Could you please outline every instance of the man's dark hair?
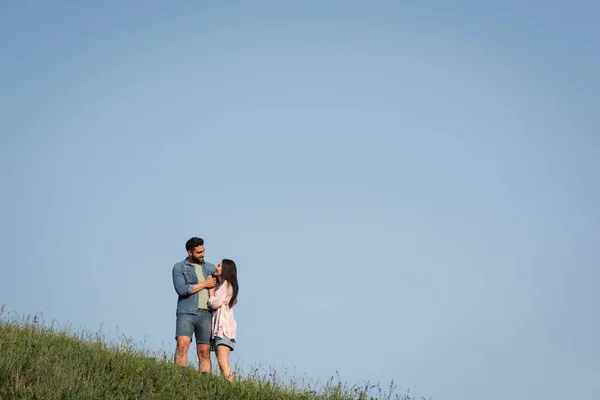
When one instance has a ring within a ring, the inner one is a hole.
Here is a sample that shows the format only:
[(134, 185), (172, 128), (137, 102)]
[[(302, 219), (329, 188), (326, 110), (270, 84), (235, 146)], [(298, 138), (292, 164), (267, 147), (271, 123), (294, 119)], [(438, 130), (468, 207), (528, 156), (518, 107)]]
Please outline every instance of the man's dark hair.
[(201, 238), (195, 237), (191, 237), (186, 243), (186, 249), (187, 251), (191, 251), (197, 247), (200, 246), (204, 245), (204, 240)]

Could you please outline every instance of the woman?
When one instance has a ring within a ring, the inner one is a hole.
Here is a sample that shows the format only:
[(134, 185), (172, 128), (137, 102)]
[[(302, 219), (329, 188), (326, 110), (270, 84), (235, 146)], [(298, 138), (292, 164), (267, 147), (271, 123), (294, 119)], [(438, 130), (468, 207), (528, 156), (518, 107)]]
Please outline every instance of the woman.
[(223, 376), (230, 381), (234, 380), (229, 361), (229, 352), (234, 350), (237, 324), (233, 316), (233, 312), (232, 308), (236, 302), (239, 288), (237, 278), (237, 267), (233, 260), (223, 259), (215, 268), (219, 283), (217, 287), (209, 290), (209, 304), (215, 311), (213, 314), (213, 323), (212, 338), (216, 351), (217, 359)]

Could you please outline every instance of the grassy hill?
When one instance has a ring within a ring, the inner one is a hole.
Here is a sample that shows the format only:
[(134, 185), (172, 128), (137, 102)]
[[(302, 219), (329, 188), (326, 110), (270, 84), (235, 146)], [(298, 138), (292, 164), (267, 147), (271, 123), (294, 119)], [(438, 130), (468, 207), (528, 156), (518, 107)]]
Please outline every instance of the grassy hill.
[(379, 386), (348, 387), (340, 382), (328, 381), (317, 391), (310, 388), (300, 388), (292, 381), (283, 383), (276, 373), (262, 374), (255, 370), (250, 376), (241, 374), (233, 384), (218, 375), (201, 374), (193, 367), (177, 367), (165, 356), (159, 357), (146, 350), (135, 348), (127, 338), (117, 343), (109, 343), (99, 334), (76, 333), (42, 324), (36, 318), (6, 319), (0, 311), (0, 399), (132, 399), (145, 398), (168, 399), (246, 399), (250, 400), (287, 399), (362, 399), (383, 398), (409, 400), (410, 396), (393, 394), (393, 386), (384, 392)]

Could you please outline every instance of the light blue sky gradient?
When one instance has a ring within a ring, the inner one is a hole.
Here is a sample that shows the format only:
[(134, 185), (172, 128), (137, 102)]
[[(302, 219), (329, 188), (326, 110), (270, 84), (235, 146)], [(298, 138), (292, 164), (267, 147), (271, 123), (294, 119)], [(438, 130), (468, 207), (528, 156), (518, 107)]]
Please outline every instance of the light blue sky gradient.
[(69, 321), (74, 327), (123, 333), (153, 349), (173, 350), (176, 296), (171, 283), (171, 265), (185, 257), (184, 244), (191, 235), (205, 237), (209, 262), (228, 256), (238, 262), (241, 291), (236, 313), (240, 340), (233, 359), (247, 365), (263, 362), (323, 381), (338, 372), (349, 383), (396, 381), (400, 389), (442, 400), (600, 399), (600, 295), (598, 291), (600, 254), (600, 50), (599, 6), (592, 2), (435, 2), (260, 2), (144, 2), (14, 1), (0, 4), (0, 171), (0, 249), (4, 257), (0, 283), (0, 303), (20, 313), (42, 312), (46, 320)]

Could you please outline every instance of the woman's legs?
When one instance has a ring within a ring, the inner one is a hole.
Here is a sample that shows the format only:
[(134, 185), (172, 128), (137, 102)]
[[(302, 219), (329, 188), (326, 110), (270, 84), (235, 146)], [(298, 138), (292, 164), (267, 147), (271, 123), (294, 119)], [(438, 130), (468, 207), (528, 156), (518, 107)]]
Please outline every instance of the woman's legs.
[(226, 345), (221, 344), (216, 346), (216, 350), (217, 360), (220, 367), (222, 373), (224, 377), (230, 381), (233, 381), (233, 376), (229, 362), (230, 347)]

